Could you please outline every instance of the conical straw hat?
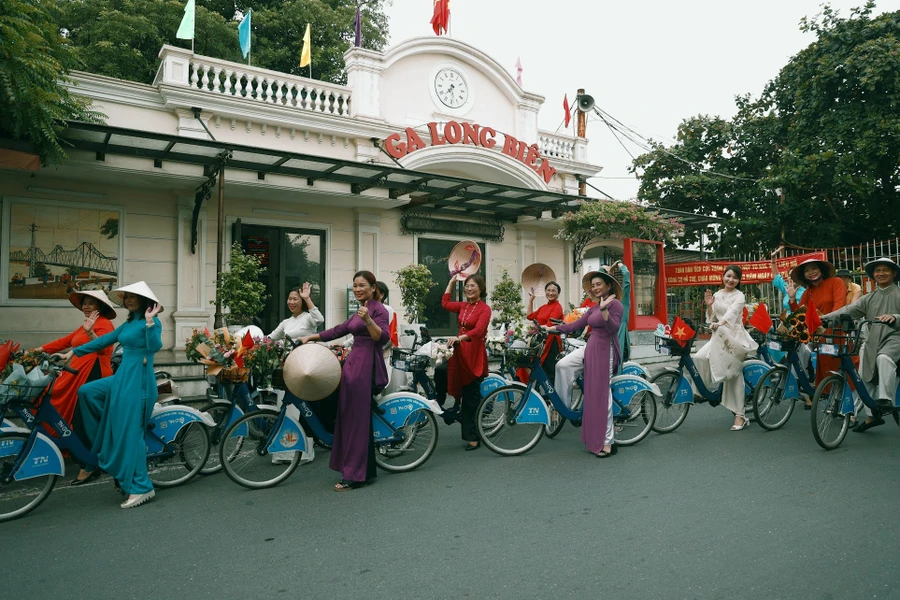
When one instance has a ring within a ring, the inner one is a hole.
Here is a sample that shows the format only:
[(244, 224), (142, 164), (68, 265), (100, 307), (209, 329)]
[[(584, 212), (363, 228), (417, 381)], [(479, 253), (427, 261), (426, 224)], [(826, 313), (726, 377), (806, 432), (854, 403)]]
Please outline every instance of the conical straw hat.
[(309, 343), (294, 349), (288, 356), (284, 363), (283, 376), (286, 386), (291, 393), (298, 398), (307, 401), (318, 401), (330, 395), (339, 386), (341, 375), (341, 366), (339, 360), (329, 348), (321, 344)]
[(547, 283), (557, 280), (554, 272), (548, 265), (541, 263), (536, 263), (526, 267), (522, 274), (522, 286), (524, 291), (538, 296), (544, 296), (545, 292), (544, 288)]
[(808, 259), (795, 266), (790, 272), (790, 276), (796, 284), (806, 286), (812, 285), (806, 280), (804, 271), (806, 265), (817, 263), (820, 269), (823, 281), (835, 275), (835, 267), (830, 262), (816, 259)]
[(111, 320), (116, 318), (115, 306), (102, 290), (84, 290), (72, 292), (69, 296), (69, 300), (71, 304), (80, 310), (85, 296), (89, 296), (98, 300), (101, 304), (101, 312), (103, 316)]
[(109, 299), (116, 304), (121, 306), (123, 301), (123, 297), (125, 293), (131, 293), (145, 298), (155, 303), (160, 305), (160, 313), (163, 313), (163, 307), (155, 295), (149, 287), (143, 280), (138, 282), (122, 287), (110, 292)]
[(465, 240), (456, 245), (451, 252), (449, 256), (449, 268), (451, 277), (456, 274), (459, 280), (464, 280), (469, 276), (477, 273), (482, 261), (481, 249), (475, 241)]

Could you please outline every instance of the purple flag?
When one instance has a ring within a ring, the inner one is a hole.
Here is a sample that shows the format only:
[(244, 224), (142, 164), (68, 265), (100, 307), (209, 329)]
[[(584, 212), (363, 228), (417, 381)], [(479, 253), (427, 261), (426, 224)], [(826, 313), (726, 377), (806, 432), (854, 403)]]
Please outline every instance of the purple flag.
[(362, 43), (361, 18), (361, 12), (358, 6), (355, 19), (355, 46), (360, 47)]

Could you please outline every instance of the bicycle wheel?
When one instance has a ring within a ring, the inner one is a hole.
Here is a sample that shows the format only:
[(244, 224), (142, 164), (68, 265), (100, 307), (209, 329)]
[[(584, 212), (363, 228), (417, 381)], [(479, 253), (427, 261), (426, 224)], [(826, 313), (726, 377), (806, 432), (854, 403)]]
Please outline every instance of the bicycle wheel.
[[(11, 520), (23, 516), (38, 507), (50, 494), (57, 479), (57, 475), (44, 475), (38, 477), (26, 479), (19, 481), (13, 480), (6, 484), (0, 484), (0, 522)], [(1, 433), (0, 438), (0, 473), (4, 474), (11, 470), (13, 463), (17, 460), (19, 452), (24, 448), (29, 436), (21, 433)]]
[(656, 397), (656, 418), (651, 430), (662, 434), (671, 432), (678, 428), (685, 420), (690, 408), (690, 403), (675, 404), (673, 400), (680, 383), (680, 373), (665, 371), (653, 377), (651, 382), (656, 384), (662, 393), (662, 397)]
[(550, 424), (545, 426), (545, 435), (549, 438), (554, 438), (562, 429), (566, 422), (566, 418), (559, 413), (551, 403), (548, 407), (550, 418)]
[(386, 471), (393, 472), (404, 472), (413, 470), (426, 462), (434, 452), (438, 441), (439, 433), (436, 418), (431, 411), (424, 409), (419, 409), (409, 415), (404, 426), (398, 429), (398, 433), (402, 435), (402, 440), (380, 443), (376, 441), (375, 452), (376, 465)]
[(785, 388), (789, 375), (789, 370), (775, 366), (762, 376), (754, 390), (752, 398), (753, 412), (759, 425), (765, 429), (771, 431), (779, 429), (788, 421), (794, 409), (794, 400), (784, 398)]
[(816, 389), (812, 401), (811, 422), (812, 430), (815, 440), (824, 450), (836, 449), (842, 442), (847, 433), (849, 424), (849, 415), (842, 415), (840, 412), (842, 404), (844, 387), (844, 378), (838, 375), (832, 375), (825, 378)]
[(476, 416), (476, 426), (480, 439), (488, 448), (497, 453), (506, 456), (520, 455), (528, 451), (538, 443), (544, 433), (545, 426), (541, 423), (516, 423), (514, 418), (518, 409), (526, 399), (524, 387), (513, 385), (500, 387), (480, 401)]
[(203, 475), (211, 475), (220, 472), (222, 468), (220, 460), (219, 446), (224, 434), (224, 428), (221, 424), (227, 419), (230, 412), (230, 404), (219, 402), (205, 405), (199, 411), (208, 413), (216, 423), (216, 426), (208, 428), (210, 447), (210, 452), (206, 464), (200, 472)]
[(644, 439), (651, 431), (657, 415), (657, 403), (653, 394), (648, 390), (638, 391), (625, 408), (629, 413), (628, 415), (622, 414), (613, 417), (614, 439), (617, 444), (624, 446), (634, 445)]
[[(290, 461), (277, 460), (268, 451), (267, 447), (269, 443), (268, 433), (274, 429), (280, 413), (267, 411), (254, 411), (243, 416), (232, 424), (226, 431), (219, 445), (219, 459), (224, 471), (235, 483), (251, 489), (260, 489), (275, 486), (289, 477), (299, 465), (301, 458), (301, 452), (294, 452)], [(239, 429), (247, 431), (244, 435), (238, 433)]]
[(199, 473), (206, 463), (210, 452), (210, 446), (207, 426), (199, 421), (192, 421), (184, 425), (179, 431), (174, 440), (166, 444), (159, 456), (148, 457), (148, 471), (149, 477), (154, 486), (162, 488), (174, 487), (185, 483)]

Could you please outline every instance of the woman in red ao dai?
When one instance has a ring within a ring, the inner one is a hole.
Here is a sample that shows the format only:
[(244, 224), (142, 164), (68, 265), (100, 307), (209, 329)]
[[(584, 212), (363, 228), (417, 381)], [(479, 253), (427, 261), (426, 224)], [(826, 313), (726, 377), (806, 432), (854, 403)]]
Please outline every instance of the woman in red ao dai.
[(448, 390), (451, 395), (461, 400), (460, 419), (463, 440), (468, 442), (466, 450), (476, 450), (480, 445), (475, 423), (477, 409), (481, 399), (480, 384), (488, 372), (488, 361), (485, 341), (491, 317), (491, 308), (483, 301), (486, 296), (486, 284), (482, 276), (472, 275), (464, 280), (464, 302), (452, 302), (450, 293), (456, 282), (455, 278), (451, 279), (442, 298), (442, 305), (445, 310), (458, 314), (459, 335), (448, 338), (448, 343), (454, 347), (454, 353), (448, 364)]

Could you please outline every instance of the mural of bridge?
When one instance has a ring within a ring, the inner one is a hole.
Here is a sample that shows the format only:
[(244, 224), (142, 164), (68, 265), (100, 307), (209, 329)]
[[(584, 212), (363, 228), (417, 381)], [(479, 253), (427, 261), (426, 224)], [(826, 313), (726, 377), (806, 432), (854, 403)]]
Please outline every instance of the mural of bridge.
[(55, 246), (48, 254), (39, 248), (33, 247), (25, 250), (11, 251), (9, 258), (10, 262), (19, 262), (28, 264), (30, 273), (36, 264), (40, 263), (67, 268), (76, 267), (84, 271), (89, 271), (97, 273), (118, 276), (118, 257), (106, 256), (88, 242), (83, 242), (73, 250), (66, 250), (60, 245)]

